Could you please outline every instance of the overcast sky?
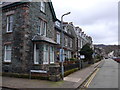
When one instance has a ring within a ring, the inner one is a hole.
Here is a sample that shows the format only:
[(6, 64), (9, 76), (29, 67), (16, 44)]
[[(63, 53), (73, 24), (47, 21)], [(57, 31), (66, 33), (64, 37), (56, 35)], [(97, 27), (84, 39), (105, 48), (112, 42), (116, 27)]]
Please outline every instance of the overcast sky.
[(63, 14), (70, 11), (71, 13), (71, 14), (64, 17), (64, 21), (73, 22), (73, 23), (75, 26), (79, 26), (86, 34), (91, 36), (93, 39), (93, 43), (96, 44), (110, 44), (115, 45), (113, 44), (118, 44), (118, 1), (120, 0), (52, 0), (53, 5), (57, 18), (60, 19), (62, 14)]

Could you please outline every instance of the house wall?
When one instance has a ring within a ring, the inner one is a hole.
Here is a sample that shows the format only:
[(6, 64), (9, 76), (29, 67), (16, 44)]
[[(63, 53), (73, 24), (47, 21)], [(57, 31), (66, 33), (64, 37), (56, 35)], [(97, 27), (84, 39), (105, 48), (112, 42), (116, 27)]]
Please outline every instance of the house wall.
[[(12, 58), (10, 63), (6, 62), (3, 61), (3, 72), (7, 72), (24, 73), (28, 73), (30, 69), (35, 68), (44, 68), (39, 65), (35, 66), (34, 63), (34, 42), (33, 44), (32, 39), (37, 33), (37, 23), (39, 19), (40, 18), (45, 19), (47, 23), (47, 37), (53, 39), (54, 39), (54, 26), (53, 17), (48, 3), (46, 3), (46, 13), (42, 13), (40, 10), (39, 4), (41, 3), (37, 2), (31, 2), (33, 3), (29, 3), (18, 5), (18, 6), (6, 9), (3, 10), (2, 17), (3, 15), (2, 19), (3, 23), (2, 24), (3, 32), (2, 34), (3, 38), (2, 42), (3, 42), (2, 48), (3, 46), (2, 51), (4, 52), (4, 44), (11, 43), (12, 47)], [(14, 11), (14, 19), (13, 32), (11, 33), (6, 33), (6, 19), (7, 15), (6, 14), (10, 11)], [(42, 49), (41, 51), (41, 61), (43, 58), (42, 55)], [(2, 60), (4, 60), (4, 53), (2, 55)], [(40, 47), (41, 47), (43, 43), (42, 42)], [(41, 65), (42, 61), (40, 63)]]
[[(32, 37), (33, 38), (37, 33), (37, 26), (40, 19), (42, 19), (46, 21), (47, 23), (47, 27), (46, 36), (47, 38), (51, 38), (53, 41), (55, 36), (54, 32), (55, 34), (54, 29), (54, 23), (52, 13), (50, 9), (49, 3), (46, 2), (45, 4), (46, 10), (45, 8), (45, 13), (41, 12), (40, 9), (39, 4), (40, 6), (40, 2), (32, 2), (34, 3), (30, 3), (30, 14), (29, 12), (30, 18), (29, 17), (30, 25), (30, 32), (31, 30), (30, 34)], [(39, 64), (42, 64), (40, 65), (35, 65), (32, 61), (33, 66), (33, 68), (42, 69), (46, 69), (48, 65), (43, 65), (43, 50), (43, 45), (46, 44), (50, 46), (54, 46), (55, 48), (53, 49), (57, 49), (56, 48), (54, 45), (42, 42), (39, 42), (39, 44), (41, 48), (40, 49), (40, 56), (41, 60)], [(56, 60), (56, 54), (54, 54), (55, 56), (55, 62)], [(37, 42), (32, 42), (35, 43)], [(35, 60), (31, 60), (33, 61)]]
[[(22, 73), (22, 72), (24, 73), (27, 69), (26, 65), (27, 66), (28, 66), (27, 63), (28, 63), (27, 61), (29, 58), (30, 61), (30, 57), (27, 57), (28, 58), (27, 60), (26, 57), (28, 52), (29, 53), (31, 52), (27, 49), (29, 48), (26, 48), (26, 44), (28, 44), (28, 42), (26, 43), (24, 42), (28, 40), (28, 37), (25, 36), (25, 31), (28, 29), (26, 24), (28, 19), (27, 14), (28, 16), (27, 12), (28, 8), (27, 5), (19, 5), (21, 6), (12, 7), (7, 9), (3, 9), (2, 18), (2, 37), (3, 35), (2, 39), (3, 45), (2, 44), (3, 50), (2, 48), (3, 52), (4, 52), (4, 47), (5, 49), (4, 45), (10, 43), (11, 43), (12, 47), (12, 58), (10, 63), (5, 62), (3, 61), (3, 72), (11, 72)], [(14, 12), (13, 15), (14, 20), (13, 21), (13, 32), (9, 33), (6, 33), (6, 30), (7, 26), (6, 28), (7, 24), (6, 26), (7, 22), (6, 24), (7, 15), (10, 13), (12, 12), (10, 11)], [(5, 60), (4, 59), (4, 53), (3, 54), (2, 60)]]

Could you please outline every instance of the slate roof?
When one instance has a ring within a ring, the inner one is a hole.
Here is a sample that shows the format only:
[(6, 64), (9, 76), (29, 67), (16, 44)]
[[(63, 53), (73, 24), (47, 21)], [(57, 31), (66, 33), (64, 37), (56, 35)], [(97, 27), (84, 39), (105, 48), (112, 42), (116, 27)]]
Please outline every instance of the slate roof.
[[(23, 3), (27, 3), (23, 0), (17, 0), (14, 2), (3, 2), (2, 6), (1, 4), (0, 7), (2, 7), (3, 9), (7, 8), (18, 5)], [(56, 21), (57, 20), (56, 15), (54, 10), (53, 5), (51, 1), (52, 0), (48, 0), (51, 2), (48, 2), (48, 3), (50, 7), (51, 13), (52, 11), (53, 20)], [(30, 0), (26, 1), (29, 2), (29, 1)]]

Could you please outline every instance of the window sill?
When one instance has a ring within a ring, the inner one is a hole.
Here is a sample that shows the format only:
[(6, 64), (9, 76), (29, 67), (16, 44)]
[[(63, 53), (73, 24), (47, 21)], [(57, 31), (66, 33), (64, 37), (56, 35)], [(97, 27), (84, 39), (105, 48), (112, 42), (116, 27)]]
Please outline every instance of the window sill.
[(40, 12), (44, 14), (45, 16), (46, 14), (46, 13), (40, 10)]
[(4, 61), (3, 64), (11, 64), (11, 62)]
[(50, 62), (50, 64), (54, 64), (54, 62)]
[(6, 34), (11, 34), (13, 32), (6, 32)]
[(40, 66), (42, 64), (32, 64), (35, 66)]
[(50, 63), (48, 63), (43, 63), (43, 65), (46, 65)]

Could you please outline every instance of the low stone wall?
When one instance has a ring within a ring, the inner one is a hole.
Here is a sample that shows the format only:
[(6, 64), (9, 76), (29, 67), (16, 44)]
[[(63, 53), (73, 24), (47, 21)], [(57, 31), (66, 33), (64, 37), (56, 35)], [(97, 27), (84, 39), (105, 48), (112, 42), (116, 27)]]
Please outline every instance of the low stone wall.
[(53, 81), (57, 81), (61, 80), (60, 71), (60, 67), (59, 63), (55, 63), (57, 64), (50, 64), (49, 67), (49, 80)]

